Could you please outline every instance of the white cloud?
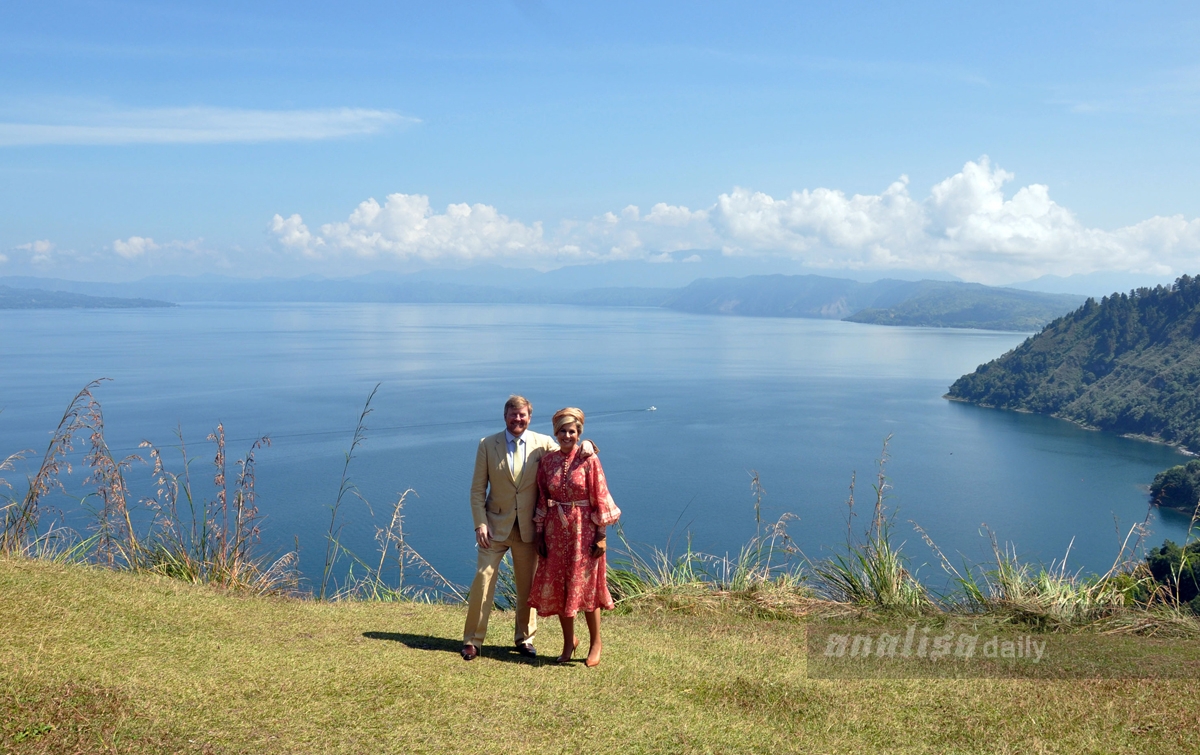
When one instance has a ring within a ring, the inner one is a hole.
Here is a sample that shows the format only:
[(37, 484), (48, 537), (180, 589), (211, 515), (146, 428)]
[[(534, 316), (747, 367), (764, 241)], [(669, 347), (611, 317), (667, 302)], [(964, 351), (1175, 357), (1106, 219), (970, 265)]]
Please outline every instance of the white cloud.
[(21, 245), (15, 247), (18, 249), (31, 251), (38, 254), (45, 254), (54, 250), (55, 244), (48, 240), (39, 240)]
[(319, 140), (377, 133), (387, 128), (421, 122), (392, 111), (357, 108), (298, 110), (261, 110), (203, 107), (126, 109), (102, 109), (83, 107), (36, 122), (0, 122), (0, 146), (65, 145), (183, 144)]
[(658, 203), (653, 206), (650, 213), (645, 217), (645, 221), (653, 224), (677, 227), (683, 227), (695, 223), (701, 223), (707, 219), (709, 213), (703, 209), (693, 212), (686, 207), (678, 206), (671, 206), (664, 203)]
[(924, 223), (919, 203), (912, 200), (907, 191), (907, 178), (903, 177), (879, 195), (855, 195), (849, 198), (841, 191), (821, 188), (794, 192), (786, 199), (775, 199), (768, 195), (739, 188), (719, 197), (713, 213), (713, 222), (725, 240), (725, 247), (731, 254), (750, 251), (774, 251), (818, 262), (829, 252), (840, 250), (836, 256), (844, 260), (847, 252), (873, 264), (886, 263), (893, 255), (886, 242), (909, 239), (918, 234)]
[(383, 206), (373, 199), (361, 202), (345, 222), (325, 224), (320, 228), (320, 237), (311, 237), (297, 214), (284, 221), (277, 215), (270, 228), (286, 244), (312, 254), (320, 247), (368, 258), (381, 256), (408, 259), (434, 260), (439, 259), (474, 261), (503, 257), (512, 258), (543, 256), (547, 251), (540, 222), (529, 225), (508, 218), (489, 205), (450, 204), (444, 213), (437, 213), (431, 207), (427, 196), (398, 194), (387, 195)]
[(286, 248), (297, 251), (307, 257), (314, 258), (319, 256), (315, 248), (324, 245), (324, 240), (313, 236), (298, 214), (294, 214), (285, 219), (280, 214), (275, 214), (269, 226), (269, 230), (274, 233), (281, 244)]
[(154, 242), (152, 238), (148, 238), (136, 236), (132, 236), (127, 240), (113, 240), (112, 245), (113, 251), (122, 258), (129, 260), (137, 259), (152, 251), (158, 250), (160, 246)]
[(1052, 274), (1065, 275), (1110, 270), (1170, 275), (1200, 268), (1200, 219), (1157, 217), (1113, 231), (1085, 227), (1071, 211), (1052, 200), (1047, 186), (1030, 183), (1006, 197), (1004, 187), (1015, 177), (983, 157), (932, 187), (925, 199), (913, 198), (904, 175), (879, 194), (854, 194), (826, 188), (797, 191), (781, 199), (739, 187), (719, 196), (713, 206), (698, 210), (658, 203), (646, 214), (633, 205), (583, 221), (564, 221), (553, 234), (544, 234), (541, 222), (527, 223), (509, 218), (490, 205), (451, 204), (443, 214), (433, 211), (425, 195), (390, 194), (382, 206), (372, 198), (360, 204), (346, 221), (322, 225), (318, 234), (311, 233), (300, 216), (275, 216), (269, 227), (283, 248), (309, 256), (355, 255), (359, 257), (457, 261), (501, 260), (546, 265), (574, 261), (643, 259), (667, 262), (676, 251), (718, 249), (729, 255), (781, 256), (824, 268), (897, 268), (949, 272), (968, 280), (997, 283)]
[(43, 264), (50, 261), (51, 257), (51, 253), (55, 251), (56, 245), (52, 242), (48, 240), (38, 240), (17, 246), (16, 249), (31, 252), (29, 261), (34, 264)]

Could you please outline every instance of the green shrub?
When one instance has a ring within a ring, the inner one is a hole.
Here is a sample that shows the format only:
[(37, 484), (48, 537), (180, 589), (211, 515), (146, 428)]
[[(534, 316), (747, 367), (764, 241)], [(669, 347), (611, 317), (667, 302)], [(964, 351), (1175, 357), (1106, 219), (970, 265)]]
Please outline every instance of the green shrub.
[(1194, 541), (1182, 547), (1168, 539), (1161, 547), (1151, 550), (1146, 557), (1146, 563), (1156, 583), (1166, 588), (1180, 605), (1188, 605), (1194, 613), (1200, 615), (1200, 541)]
[(1194, 512), (1200, 499), (1200, 459), (1194, 459), (1185, 464), (1172, 467), (1156, 475), (1151, 487), (1152, 502), (1157, 505), (1180, 510), (1190, 514)]

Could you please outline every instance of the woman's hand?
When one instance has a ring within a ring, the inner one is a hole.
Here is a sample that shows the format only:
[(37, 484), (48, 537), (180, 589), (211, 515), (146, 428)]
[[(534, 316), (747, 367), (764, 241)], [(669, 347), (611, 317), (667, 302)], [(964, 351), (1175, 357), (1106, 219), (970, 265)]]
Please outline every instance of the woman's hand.
[(548, 555), (548, 548), (547, 546), (544, 532), (538, 532), (535, 537), (535, 547), (540, 557), (545, 559)]
[(606, 539), (605, 537), (601, 537), (595, 540), (591, 548), (591, 556), (598, 559), (604, 556), (607, 550)]

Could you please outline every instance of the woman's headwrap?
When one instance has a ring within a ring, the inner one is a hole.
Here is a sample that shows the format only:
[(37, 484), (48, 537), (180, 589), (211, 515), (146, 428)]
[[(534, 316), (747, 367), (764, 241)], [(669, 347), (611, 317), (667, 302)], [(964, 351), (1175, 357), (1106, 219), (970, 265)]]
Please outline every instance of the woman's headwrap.
[(585, 415), (581, 409), (574, 407), (566, 407), (556, 412), (552, 418), (554, 433), (557, 433), (562, 426), (566, 424), (573, 423), (577, 424), (579, 433), (582, 434)]

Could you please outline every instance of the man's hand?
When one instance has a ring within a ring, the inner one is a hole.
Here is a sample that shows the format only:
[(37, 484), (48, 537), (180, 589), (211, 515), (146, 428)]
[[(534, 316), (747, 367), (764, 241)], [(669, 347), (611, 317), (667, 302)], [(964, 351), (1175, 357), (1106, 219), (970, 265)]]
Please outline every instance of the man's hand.
[(535, 537), (535, 547), (540, 557), (545, 558), (549, 555), (544, 532), (538, 532)]
[(478, 547), (485, 549), (490, 547), (492, 537), (488, 525), (484, 524), (479, 526), (476, 530), (476, 536)]
[(598, 449), (590, 439), (585, 439), (579, 444), (581, 458), (586, 458), (598, 453)]

